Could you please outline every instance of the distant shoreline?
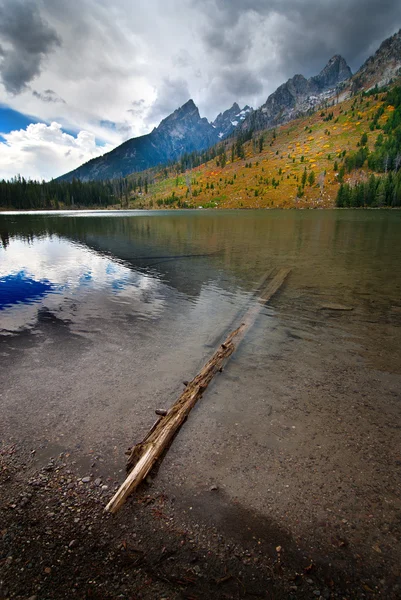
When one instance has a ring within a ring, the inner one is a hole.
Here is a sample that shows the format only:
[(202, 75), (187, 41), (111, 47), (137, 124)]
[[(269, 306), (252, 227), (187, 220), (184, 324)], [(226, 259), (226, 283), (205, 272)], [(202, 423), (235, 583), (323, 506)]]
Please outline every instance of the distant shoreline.
[(389, 210), (394, 211), (401, 210), (401, 207), (393, 207), (389, 206), (377, 207), (321, 207), (317, 206), (305, 207), (265, 207), (261, 208), (251, 207), (229, 208), (190, 208), (192, 209), (169, 208), (165, 207), (161, 208), (124, 208), (110, 206), (112, 207), (99, 208), (79, 207), (59, 209), (24, 209), (0, 208), (0, 214), (13, 214), (17, 213), (24, 214), (53, 214), (73, 212), (133, 212), (137, 213), (144, 212), (195, 212), (204, 211), (211, 212), (236, 211), (240, 212), (245, 211), (293, 211), (291, 210), (299, 211), (312, 210), (327, 211), (336, 210), (340, 211), (357, 210), (376, 211)]

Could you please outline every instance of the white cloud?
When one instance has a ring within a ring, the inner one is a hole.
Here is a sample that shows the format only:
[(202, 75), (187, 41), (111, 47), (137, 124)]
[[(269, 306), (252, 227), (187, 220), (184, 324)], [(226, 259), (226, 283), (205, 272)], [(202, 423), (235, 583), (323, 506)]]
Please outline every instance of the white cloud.
[(97, 147), (94, 134), (87, 131), (81, 131), (75, 136), (63, 132), (60, 123), (52, 122), (49, 126), (43, 123), (31, 124), (25, 129), (17, 130), (3, 135), (5, 142), (0, 143), (0, 177), (7, 179), (13, 177), (19, 173), (33, 179), (50, 179), (56, 177), (77, 167), (81, 164), (112, 149), (112, 145)]

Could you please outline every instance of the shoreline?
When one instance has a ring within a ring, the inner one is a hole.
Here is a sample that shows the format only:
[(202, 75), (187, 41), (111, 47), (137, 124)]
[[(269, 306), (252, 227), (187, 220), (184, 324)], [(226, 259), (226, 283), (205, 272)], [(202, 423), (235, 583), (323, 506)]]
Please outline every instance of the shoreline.
[(133, 212), (137, 213), (146, 212), (177, 212), (190, 213), (196, 211), (220, 212), (227, 211), (261, 211), (298, 211), (313, 210), (330, 211), (334, 210), (345, 211), (380, 211), (387, 210), (394, 211), (401, 210), (401, 207), (392, 207), (388, 206), (378, 207), (326, 207), (313, 206), (309, 207), (266, 207), (262, 208), (250, 207), (228, 208), (185, 208), (170, 208), (166, 207), (160, 208), (127, 208), (115, 207), (99, 208), (79, 207), (60, 209), (6, 209), (0, 208), (0, 214), (56, 214), (74, 212)]
[[(82, 476), (68, 452), (42, 461), (35, 460), (35, 453), (20, 447), (13, 446), (0, 448), (2, 534), (0, 539), (1, 561), (1, 580), (0, 593), (2, 598), (46, 598), (58, 600), (74, 597), (106, 599), (138, 597), (147, 600), (164, 597), (174, 600), (184, 598), (290, 598), (327, 600), (348, 597), (357, 598), (396, 597), (395, 579), (388, 588), (382, 561), (375, 566), (355, 557), (346, 538), (339, 537), (332, 541), (336, 548), (329, 557), (310, 552), (307, 545), (293, 539), (288, 531), (247, 511), (241, 511), (235, 516), (242, 520), (234, 538), (223, 528), (205, 524), (196, 514), (188, 518), (183, 507), (186, 501), (150, 483), (143, 484), (117, 515), (108, 515), (104, 510), (106, 499), (119, 484), (108, 477)], [(266, 546), (246, 532), (251, 525), (252, 532), (259, 527), (259, 535), (270, 539)], [(221, 495), (221, 490), (207, 492), (210, 496)]]

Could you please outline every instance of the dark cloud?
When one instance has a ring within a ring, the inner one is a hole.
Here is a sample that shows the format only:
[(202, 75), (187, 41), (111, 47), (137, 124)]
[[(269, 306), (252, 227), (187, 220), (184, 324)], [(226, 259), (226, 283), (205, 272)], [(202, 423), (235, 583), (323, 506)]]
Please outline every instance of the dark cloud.
[(60, 103), (65, 104), (66, 102), (51, 89), (47, 89), (41, 93), (35, 90), (32, 93), (33, 96), (47, 103)]
[(43, 20), (35, 3), (27, 0), (0, 0), (0, 37), (3, 43), (3, 50), (0, 65), (0, 72), (2, 81), (7, 91), (13, 94), (17, 94), (23, 91), (32, 80), (40, 73), (43, 60), (55, 47), (60, 45), (60, 39), (55, 31)]
[(227, 67), (222, 70), (217, 82), (218, 87), (224, 88), (233, 98), (237, 98), (243, 94), (245, 89), (248, 95), (255, 95), (260, 94), (263, 90), (263, 86), (260, 77), (253, 73), (248, 69), (244, 67), (237, 68), (233, 70)]
[[(226, 0), (192, 0), (194, 8), (204, 14), (206, 21), (202, 35), (207, 54), (235, 73), (240, 65), (245, 66), (269, 88), (269, 83), (280, 77), (282, 82), (297, 73), (309, 76), (317, 73), (334, 54), (342, 54), (355, 71), (362, 63), (379, 45), (383, 40), (397, 31), (401, 23), (401, 2), (397, 0), (326, 0), (319, 2), (312, 0)], [(265, 65), (261, 59), (253, 65), (246, 61), (250, 51), (263, 55), (266, 46)], [(243, 91), (248, 92), (245, 84)]]
[(225, 30), (218, 27), (208, 29), (204, 34), (204, 40), (208, 48), (220, 53), (220, 61), (223, 67), (227, 65), (227, 59), (232, 67), (245, 60), (248, 52), (252, 44), (252, 37), (250, 31), (246, 31), (246, 27), (242, 27), (242, 31), (238, 32), (234, 35), (229, 29)]

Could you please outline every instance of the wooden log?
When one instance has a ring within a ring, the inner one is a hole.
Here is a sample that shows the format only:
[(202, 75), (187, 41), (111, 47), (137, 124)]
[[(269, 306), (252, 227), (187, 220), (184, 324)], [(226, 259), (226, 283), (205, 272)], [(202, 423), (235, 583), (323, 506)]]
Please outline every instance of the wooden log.
[(196, 403), (204, 392), (216, 373), (221, 372), (224, 363), (229, 358), (254, 322), (262, 307), (281, 287), (289, 273), (291, 269), (280, 269), (266, 287), (259, 292), (258, 299), (262, 302), (250, 308), (244, 316), (243, 322), (236, 329), (232, 331), (195, 378), (189, 382), (183, 392), (167, 413), (156, 422), (144, 440), (132, 449), (127, 464), (127, 468), (130, 472), (126, 479), (106, 506), (106, 511), (114, 513), (123, 505), (127, 498), (146, 477), (166, 449)]

